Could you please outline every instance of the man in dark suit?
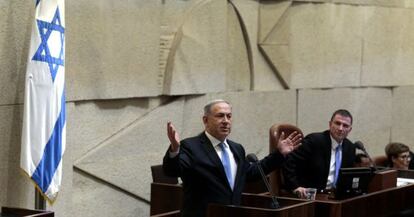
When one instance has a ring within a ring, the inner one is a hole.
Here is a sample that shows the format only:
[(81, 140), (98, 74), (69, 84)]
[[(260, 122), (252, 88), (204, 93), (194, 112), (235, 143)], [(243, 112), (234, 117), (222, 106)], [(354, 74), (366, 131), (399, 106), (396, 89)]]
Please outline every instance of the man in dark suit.
[(353, 167), (355, 162), (356, 146), (346, 138), (352, 129), (352, 116), (348, 110), (341, 109), (334, 112), (329, 123), (329, 130), (319, 133), (313, 133), (308, 135), (304, 138), (300, 147), (288, 155), (287, 160), (284, 166), (283, 171), (286, 187), (301, 198), (306, 198), (306, 188), (316, 188), (320, 190), (335, 188), (339, 168)]
[[(245, 150), (241, 145), (228, 139), (227, 138), (231, 131), (232, 113), (231, 105), (227, 102), (223, 100), (216, 100), (207, 104), (204, 108), (203, 122), (205, 127), (205, 131), (197, 136), (180, 141), (178, 134), (171, 123), (167, 124), (167, 133), (171, 144), (163, 160), (163, 169), (167, 175), (180, 176), (183, 182), (184, 200), (181, 215), (187, 217), (202, 217), (206, 215), (208, 203), (215, 203), (227, 205), (239, 205), (241, 200), (241, 196), (246, 180), (256, 180), (261, 178), (256, 164), (250, 164), (245, 158)], [(299, 143), (302, 137), (296, 131), (285, 139), (283, 134), (278, 144), (277, 151), (268, 155), (268, 156), (259, 162), (266, 174), (280, 166), (284, 161), (284, 156), (291, 152)]]

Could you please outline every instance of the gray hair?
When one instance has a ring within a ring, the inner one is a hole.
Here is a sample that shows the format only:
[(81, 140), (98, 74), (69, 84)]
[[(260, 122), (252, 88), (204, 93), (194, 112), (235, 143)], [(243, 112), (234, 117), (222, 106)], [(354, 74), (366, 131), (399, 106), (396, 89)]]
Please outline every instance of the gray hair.
[(210, 114), (211, 111), (211, 107), (216, 104), (221, 103), (225, 103), (229, 105), (231, 108), (231, 104), (227, 101), (222, 99), (216, 99), (214, 100), (213, 100), (207, 103), (204, 107), (204, 115), (206, 115)]

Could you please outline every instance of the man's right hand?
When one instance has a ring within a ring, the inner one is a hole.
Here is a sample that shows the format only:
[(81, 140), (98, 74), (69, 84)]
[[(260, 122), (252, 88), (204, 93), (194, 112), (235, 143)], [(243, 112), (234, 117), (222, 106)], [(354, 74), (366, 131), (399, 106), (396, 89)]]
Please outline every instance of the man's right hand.
[(299, 187), (294, 190), (293, 191), (294, 194), (300, 198), (305, 199), (307, 198), (307, 192), (306, 188), (302, 187)]
[(174, 126), (171, 122), (168, 122), (167, 125), (167, 134), (170, 141), (171, 152), (178, 152), (180, 144), (180, 141), (179, 136)]

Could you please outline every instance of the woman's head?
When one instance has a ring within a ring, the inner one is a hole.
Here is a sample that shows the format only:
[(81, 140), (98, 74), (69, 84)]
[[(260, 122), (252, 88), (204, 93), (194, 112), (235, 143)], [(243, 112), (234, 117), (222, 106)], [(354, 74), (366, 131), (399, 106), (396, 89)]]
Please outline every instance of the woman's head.
[(393, 143), (389, 143), (385, 148), (385, 152), (390, 163), (390, 166), (396, 169), (408, 169), (409, 164), (411, 159), (410, 154), (410, 150), (408, 146), (404, 144), (395, 142)]

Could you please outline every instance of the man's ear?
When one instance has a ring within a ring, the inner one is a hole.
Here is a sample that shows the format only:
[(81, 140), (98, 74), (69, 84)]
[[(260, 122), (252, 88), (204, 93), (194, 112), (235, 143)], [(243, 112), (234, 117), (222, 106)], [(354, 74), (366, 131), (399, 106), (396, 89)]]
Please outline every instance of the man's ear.
[(207, 116), (204, 115), (202, 118), (204, 124), (206, 124), (208, 120)]

